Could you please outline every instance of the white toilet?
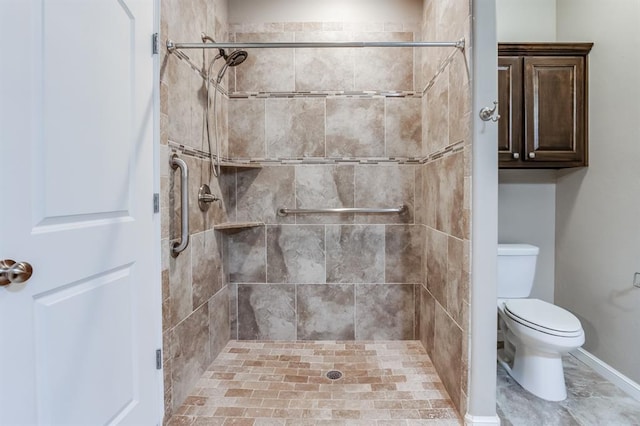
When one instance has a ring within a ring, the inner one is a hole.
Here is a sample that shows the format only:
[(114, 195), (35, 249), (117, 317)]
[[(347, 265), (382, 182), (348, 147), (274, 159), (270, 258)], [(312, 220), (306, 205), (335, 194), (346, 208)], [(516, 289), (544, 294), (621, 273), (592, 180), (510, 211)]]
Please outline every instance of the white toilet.
[(522, 387), (538, 397), (550, 401), (560, 401), (566, 399), (566, 390), (561, 355), (581, 346), (585, 342), (584, 332), (578, 318), (564, 309), (538, 299), (528, 299), (533, 285), (537, 256), (540, 248), (527, 244), (498, 244), (498, 309), (499, 335), (504, 343), (504, 348), (498, 350), (498, 361)]

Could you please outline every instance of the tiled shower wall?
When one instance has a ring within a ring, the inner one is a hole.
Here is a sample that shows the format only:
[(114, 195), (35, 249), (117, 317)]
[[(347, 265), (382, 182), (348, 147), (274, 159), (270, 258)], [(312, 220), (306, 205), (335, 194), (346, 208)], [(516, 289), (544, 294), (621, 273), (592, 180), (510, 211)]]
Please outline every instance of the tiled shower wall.
[[(222, 154), (236, 159), (260, 161), (267, 166), (261, 169), (226, 169), (219, 181), (212, 177), (201, 153), (208, 151), (204, 130), (205, 93), (202, 78), (174, 56), (163, 58), (161, 82), (162, 191), (165, 396), (167, 411), (178, 405), (228, 337), (244, 339), (421, 339), (460, 413), (466, 410), (468, 351), (470, 195), (470, 84), (465, 55), (452, 49), (393, 49), (344, 49), (276, 49), (250, 50), (247, 62), (228, 71), (230, 97), (218, 97)], [(230, 37), (238, 41), (407, 40), (469, 40), (469, 3), (461, 0), (426, 0), (422, 25), (399, 23), (279, 23), (231, 25)], [(226, 2), (201, 0), (185, 4), (174, 0), (163, 1), (161, 37), (198, 42), (203, 25), (219, 40), (225, 39)], [(201, 183), (208, 181), (213, 191), (224, 199), (204, 216), (192, 205), (192, 245), (176, 259), (169, 255), (170, 240), (179, 236), (179, 177), (167, 167), (170, 152), (177, 151), (190, 163), (191, 201)], [(409, 211), (402, 215), (315, 215), (277, 216), (277, 208), (368, 207), (394, 207), (406, 204)], [(212, 230), (213, 223), (256, 220), (267, 225), (222, 234)], [(205, 65), (208, 59), (189, 52), (193, 62)]]
[(454, 403), (462, 416), (466, 412), (469, 356), (470, 265), (471, 197), (471, 92), (468, 54), (470, 46), (470, 3), (466, 0), (426, 0), (423, 4), (424, 17), (422, 35), (425, 40), (439, 41), (465, 39), (467, 43), (465, 53), (434, 49), (423, 49), (422, 63), (426, 86), (422, 109), (424, 153), (429, 159), (419, 170), (417, 221), (422, 226), (424, 234), (424, 283), (420, 290), (419, 307), (419, 335)]
[[(262, 161), (265, 167), (259, 170), (236, 170), (236, 186), (230, 188), (231, 211), (235, 205), (237, 221), (259, 221), (267, 225), (228, 235), (228, 269), (232, 295), (232, 338), (244, 339), (313, 340), (416, 339), (415, 293), (421, 282), (421, 228), (415, 224), (416, 173), (422, 149), (421, 92), (416, 90), (413, 48), (373, 49), (274, 49), (250, 50), (246, 63), (235, 68), (235, 93), (231, 95), (229, 110), (229, 157)], [(290, 23), (232, 24), (235, 41), (413, 41), (415, 25), (406, 24)], [(396, 207), (406, 205), (409, 209), (403, 215), (309, 215), (277, 216), (278, 208)], [(307, 164), (312, 160), (324, 164)]]
[[(232, 284), (232, 338), (270, 340), (336, 340), (415, 339), (414, 292), (420, 282), (420, 228), (414, 224), (415, 165), (299, 165), (295, 166), (270, 166), (257, 171), (238, 171), (236, 199), (238, 221), (261, 221), (267, 225), (228, 235), (229, 280)], [(408, 207), (407, 213), (400, 215), (295, 215), (282, 217), (275, 214), (278, 208), (354, 207), (399, 206), (403, 204)]]
[[(208, 163), (201, 153), (208, 150), (204, 129), (206, 97), (203, 78), (187, 64), (162, 48), (160, 88), (161, 166), (161, 204), (163, 324), (163, 356), (165, 411), (166, 420), (180, 406), (199, 378), (229, 340), (229, 299), (228, 286), (224, 279), (222, 256), (223, 240), (221, 235), (212, 229), (214, 224), (226, 221), (226, 210), (224, 202), (213, 204), (206, 214), (198, 209), (197, 192), (202, 183), (210, 184), (213, 194), (221, 194), (217, 178), (212, 177)], [(226, 0), (196, 0), (185, 2), (178, 0), (163, 0), (161, 10), (161, 38), (163, 47), (167, 38), (180, 42), (199, 42), (201, 32), (205, 32), (219, 40), (224, 40), (227, 34), (226, 15)], [(169, 158), (175, 153), (187, 162), (189, 171), (189, 190), (190, 242), (186, 250), (176, 257), (171, 255), (171, 246), (181, 235), (180, 196), (180, 172), (169, 167)], [(226, 150), (226, 98), (219, 97), (219, 115), (221, 140)], [(205, 58), (201, 51), (188, 51), (192, 61), (202, 67), (208, 63), (210, 51)]]

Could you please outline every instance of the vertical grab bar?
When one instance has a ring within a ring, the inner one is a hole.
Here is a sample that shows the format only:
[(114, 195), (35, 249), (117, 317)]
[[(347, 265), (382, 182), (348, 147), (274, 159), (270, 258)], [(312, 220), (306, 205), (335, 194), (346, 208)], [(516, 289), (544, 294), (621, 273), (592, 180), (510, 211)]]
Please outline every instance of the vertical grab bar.
[(186, 162), (178, 157), (176, 153), (171, 158), (170, 164), (173, 170), (180, 168), (181, 174), (181, 238), (180, 242), (174, 242), (172, 248), (172, 255), (176, 256), (188, 247), (189, 239), (189, 205), (188, 182), (188, 168)]

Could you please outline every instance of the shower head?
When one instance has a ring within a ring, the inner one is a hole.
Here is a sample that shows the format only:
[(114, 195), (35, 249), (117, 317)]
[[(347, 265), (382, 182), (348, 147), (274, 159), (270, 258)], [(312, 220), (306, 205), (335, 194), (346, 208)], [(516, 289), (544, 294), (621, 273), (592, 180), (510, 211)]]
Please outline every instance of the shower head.
[(248, 54), (246, 51), (240, 50), (235, 50), (229, 56), (224, 55), (226, 62), (220, 70), (217, 77), (217, 84), (220, 83), (228, 67), (234, 67), (239, 65), (244, 62), (247, 58)]
[(244, 62), (247, 58), (249, 54), (245, 51), (241, 50), (237, 50), (233, 52), (227, 57), (225, 57), (226, 61), (226, 64), (231, 67), (234, 67), (239, 65)]

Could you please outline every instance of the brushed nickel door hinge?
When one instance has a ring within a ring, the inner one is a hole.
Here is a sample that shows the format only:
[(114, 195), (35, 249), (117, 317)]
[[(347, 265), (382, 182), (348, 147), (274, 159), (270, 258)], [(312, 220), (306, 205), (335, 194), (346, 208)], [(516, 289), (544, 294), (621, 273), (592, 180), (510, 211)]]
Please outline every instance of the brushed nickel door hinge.
[(159, 52), (159, 35), (158, 33), (154, 33), (152, 37), (152, 53), (154, 54), (158, 54)]

